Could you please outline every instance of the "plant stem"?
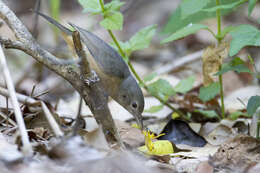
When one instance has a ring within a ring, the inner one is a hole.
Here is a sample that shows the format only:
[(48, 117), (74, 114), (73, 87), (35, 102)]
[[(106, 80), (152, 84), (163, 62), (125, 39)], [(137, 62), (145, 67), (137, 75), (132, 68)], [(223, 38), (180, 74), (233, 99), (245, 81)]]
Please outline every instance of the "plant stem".
[[(132, 64), (128, 59), (126, 56), (126, 55), (120, 45), (117, 39), (111, 30), (107, 29), (109, 30), (107, 30), (110, 36), (117, 47), (120, 54), (123, 58), (127, 59), (127, 63), (130, 69), (140, 84), (144, 86), (144, 90), (145, 88), (148, 92), (148, 87), (138, 74), (134, 68)], [(163, 104), (168, 107), (173, 111), (179, 114), (183, 119), (188, 120), (188, 119), (185, 114), (180, 111), (176, 109), (168, 103), (163, 100), (160, 96), (154, 95), (153, 96)], [(99, 0), (100, 5), (103, 13), (104, 15), (105, 10), (103, 0)]]
[[(220, 91), (221, 103), (221, 107), (222, 119), (226, 118), (225, 117), (225, 111), (224, 98), (223, 83), (222, 75), (219, 75)], [(218, 30), (217, 35), (220, 36), (221, 34), (221, 12), (219, 8), (216, 12), (217, 20)], [(222, 38), (218, 37), (217, 39), (218, 41), (218, 46), (221, 42)], [(219, 6), (220, 4), (220, 0), (216, 0), (216, 5)], [(220, 67), (221, 69), (221, 66)]]
[(103, 14), (105, 11), (103, 0), (99, 0), (99, 3), (101, 7)]
[(256, 139), (259, 139), (259, 133), (260, 125), (260, 121), (258, 120), (257, 124), (256, 135)]
[[(221, 35), (221, 13), (220, 9), (218, 9), (216, 10), (217, 22), (218, 30), (217, 35)], [(219, 6), (220, 5), (220, 1), (218, 0), (216, 0), (216, 5)], [(218, 38), (220, 37), (217, 38), (219, 43), (220, 43), (222, 38)]]

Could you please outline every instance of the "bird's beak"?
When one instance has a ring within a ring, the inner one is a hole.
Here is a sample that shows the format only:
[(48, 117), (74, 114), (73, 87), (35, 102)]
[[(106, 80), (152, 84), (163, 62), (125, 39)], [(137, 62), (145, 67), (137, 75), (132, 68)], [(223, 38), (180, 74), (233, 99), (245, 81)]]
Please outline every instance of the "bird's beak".
[(138, 125), (142, 131), (144, 128), (142, 118), (142, 116), (138, 114), (139, 115), (135, 114), (134, 115), (134, 116)]

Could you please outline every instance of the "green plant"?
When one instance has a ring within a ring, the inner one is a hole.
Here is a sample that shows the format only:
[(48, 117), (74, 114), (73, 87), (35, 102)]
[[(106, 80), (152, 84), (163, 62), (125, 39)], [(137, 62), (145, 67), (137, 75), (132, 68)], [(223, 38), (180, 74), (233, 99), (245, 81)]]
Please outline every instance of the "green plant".
[[(229, 50), (229, 56), (233, 56), (237, 54), (243, 47), (248, 46), (259, 46), (260, 44), (259, 40), (260, 36), (259, 30), (254, 27), (250, 25), (229, 26), (222, 29), (221, 22), (221, 16), (233, 11), (239, 6), (246, 3), (248, 0), (214, 0), (201, 0), (197, 1), (191, 0), (183, 0), (179, 6), (172, 15), (168, 23), (162, 32), (170, 35), (160, 43), (167, 43), (175, 40), (180, 39), (191, 34), (193, 34), (202, 29), (207, 31), (211, 33), (213, 37), (217, 40), (217, 47), (221, 45), (223, 39), (230, 33), (232, 37)], [(220, 93), (221, 101), (221, 108), (222, 118), (225, 118), (225, 114), (224, 95), (223, 87), (222, 74), (229, 71), (243, 72), (247, 72), (251, 73), (251, 71), (246, 67), (244, 62), (240, 58), (236, 57), (228, 63), (223, 63), (217, 64), (215, 64), (219, 66), (219, 71), (214, 75), (218, 75), (218, 82), (212, 83), (207, 86), (202, 87), (200, 90), (200, 99), (204, 101), (210, 100)], [(201, 24), (197, 23), (207, 18), (211, 18), (216, 16), (218, 29), (216, 34), (208, 26)], [(249, 0), (248, 10), (248, 16), (250, 16), (256, 4), (257, 0)]]
[(131, 37), (128, 41), (122, 42), (117, 39), (113, 32), (115, 30), (122, 30), (123, 24), (124, 19), (122, 13), (120, 12), (120, 8), (124, 3), (119, 0), (112, 0), (111, 2), (104, 4), (103, 0), (78, 0), (78, 1), (84, 9), (83, 12), (87, 12), (93, 15), (103, 15), (103, 19), (98, 23), (107, 30), (113, 41), (111, 44), (120, 54), (124, 59), (128, 65), (130, 69), (135, 76), (141, 86), (157, 99), (159, 100), (161, 104), (157, 106), (152, 107), (145, 112), (156, 112), (162, 109), (164, 105), (168, 107), (177, 113), (184, 118), (186, 117), (183, 113), (171, 106), (168, 102), (168, 98), (175, 95), (176, 91), (179, 92), (184, 93), (190, 90), (194, 81), (194, 77), (181, 81), (179, 85), (184, 85), (181, 83), (186, 83), (185, 89), (180, 89), (180, 86), (174, 89), (169, 83), (169, 82), (163, 79), (159, 79), (153, 82), (150, 82), (158, 75), (152, 74), (148, 76), (143, 79), (138, 75), (131, 62), (129, 58), (132, 52), (143, 49), (148, 47), (152, 39), (156, 32), (156, 25), (147, 26), (139, 31)]
[[(51, 17), (55, 19), (55, 20), (59, 20), (60, 12), (60, 0), (49, 0), (50, 4), (50, 9)], [(53, 26), (52, 27), (53, 31), (55, 35), (55, 39), (57, 43), (58, 38), (58, 34), (59, 32), (57, 28)]]

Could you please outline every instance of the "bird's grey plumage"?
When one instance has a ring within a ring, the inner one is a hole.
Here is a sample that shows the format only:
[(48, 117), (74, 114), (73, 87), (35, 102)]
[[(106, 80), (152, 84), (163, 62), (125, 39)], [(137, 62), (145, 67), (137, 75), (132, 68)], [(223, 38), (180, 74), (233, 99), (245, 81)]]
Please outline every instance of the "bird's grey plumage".
[(80, 33), (81, 37), (81, 38), (89, 50), (89, 51), (94, 58), (97, 63), (97, 64), (101, 66), (100, 69), (102, 69), (104, 73), (105, 73), (112, 76), (116, 76), (122, 79), (130, 75), (130, 72), (125, 62), (116, 50), (115, 50), (110, 46), (102, 40), (90, 32), (73, 24), (69, 23), (74, 29)]
[[(128, 68), (128, 67), (117, 51), (107, 44), (102, 40), (90, 32), (86, 30), (71, 23), (69, 23), (74, 29), (80, 33), (82, 41), (84, 42), (87, 47), (97, 63), (103, 71), (105, 73), (112, 76), (116, 76), (120, 78), (124, 78), (131, 74)], [(62, 25), (50, 17), (39, 12), (36, 11), (34, 12), (46, 19), (51, 23), (56, 26), (62, 31), (69, 35), (72, 35), (72, 31)], [(99, 48), (102, 47), (102, 49)]]
[[(143, 111), (144, 107), (144, 98), (141, 90), (136, 81), (130, 72), (127, 65), (118, 52), (101, 39), (92, 33), (73, 24), (70, 24), (80, 35), (81, 40), (88, 49), (91, 55), (87, 57), (91, 68), (97, 73), (100, 78), (103, 85), (104, 89), (107, 93), (110, 96), (132, 114), (133, 114), (141, 128), (143, 128), (142, 117), (141, 115)], [(73, 32), (50, 17), (43, 14), (39, 12), (35, 12), (57, 27), (63, 32), (72, 36)]]

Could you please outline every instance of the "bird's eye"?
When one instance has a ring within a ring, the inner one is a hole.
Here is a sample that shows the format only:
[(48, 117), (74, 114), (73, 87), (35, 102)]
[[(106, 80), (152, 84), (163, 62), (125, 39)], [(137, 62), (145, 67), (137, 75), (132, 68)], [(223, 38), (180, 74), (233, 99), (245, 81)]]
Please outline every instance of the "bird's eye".
[(137, 107), (138, 106), (136, 102), (134, 102), (133, 104), (132, 102), (132, 107), (136, 109)]

